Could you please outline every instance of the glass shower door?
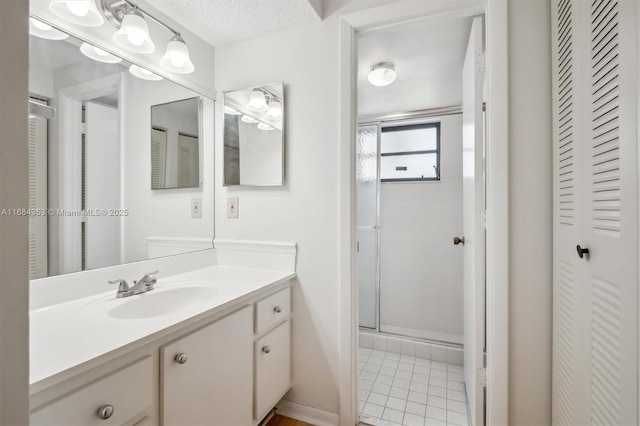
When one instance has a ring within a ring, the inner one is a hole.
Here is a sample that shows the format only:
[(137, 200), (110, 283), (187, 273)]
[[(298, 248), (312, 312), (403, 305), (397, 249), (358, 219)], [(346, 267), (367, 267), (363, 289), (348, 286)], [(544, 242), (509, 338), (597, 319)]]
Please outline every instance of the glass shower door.
[(379, 229), (378, 218), (379, 196), (378, 161), (379, 125), (365, 125), (359, 127), (357, 132), (356, 155), (357, 185), (356, 189), (357, 265), (359, 296), (359, 326), (372, 329), (377, 329), (378, 283), (379, 276), (378, 271)]

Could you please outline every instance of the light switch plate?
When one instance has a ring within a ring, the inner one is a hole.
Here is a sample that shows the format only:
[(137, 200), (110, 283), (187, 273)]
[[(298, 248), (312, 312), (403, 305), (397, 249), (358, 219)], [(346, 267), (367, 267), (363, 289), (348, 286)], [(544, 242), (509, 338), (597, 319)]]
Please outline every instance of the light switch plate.
[(191, 201), (191, 217), (194, 218), (202, 218), (202, 198), (192, 198)]
[(227, 210), (227, 217), (230, 218), (238, 218), (238, 197), (228, 197)]

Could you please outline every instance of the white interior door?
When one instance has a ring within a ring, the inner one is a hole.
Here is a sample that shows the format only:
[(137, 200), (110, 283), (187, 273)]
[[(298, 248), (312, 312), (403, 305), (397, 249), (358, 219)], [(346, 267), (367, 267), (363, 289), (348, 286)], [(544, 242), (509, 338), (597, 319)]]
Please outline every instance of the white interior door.
[[(94, 212), (120, 208), (120, 158), (118, 120), (118, 109), (94, 103), (87, 102), (85, 106), (86, 139), (85, 144), (85, 209)], [(86, 269), (90, 269), (112, 265), (120, 263), (120, 237), (121, 217), (113, 215), (104, 215), (98, 216), (87, 216), (85, 224), (85, 249)]]
[[(48, 197), (47, 190), (48, 184), (47, 173), (48, 151), (48, 140), (47, 119), (39, 117), (29, 117), (29, 208), (44, 212), (48, 207)], [(48, 218), (46, 214), (29, 216), (29, 267), (31, 279), (46, 277), (48, 273)], [(46, 102), (30, 99), (30, 101), (46, 104)]]
[(482, 17), (475, 17), (473, 22), (463, 69), (463, 223), (465, 243), (463, 251), (464, 311), (464, 359), (465, 381), (471, 421), (473, 425), (484, 425), (484, 390), (481, 378), (484, 374), (483, 358), (485, 325), (484, 319), (485, 291), (485, 266), (484, 185), (483, 124), (482, 107), (484, 63)]

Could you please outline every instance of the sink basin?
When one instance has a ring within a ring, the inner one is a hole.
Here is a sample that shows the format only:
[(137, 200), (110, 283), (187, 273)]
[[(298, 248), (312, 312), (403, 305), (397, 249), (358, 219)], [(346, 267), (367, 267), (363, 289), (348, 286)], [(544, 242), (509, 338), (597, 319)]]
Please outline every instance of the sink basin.
[(110, 317), (118, 319), (140, 319), (149, 318), (171, 314), (180, 311), (196, 307), (206, 302), (218, 294), (216, 289), (208, 287), (197, 287), (187, 287), (175, 288), (167, 290), (154, 290), (150, 292), (134, 296), (130, 296), (128, 301), (113, 308), (107, 313)]

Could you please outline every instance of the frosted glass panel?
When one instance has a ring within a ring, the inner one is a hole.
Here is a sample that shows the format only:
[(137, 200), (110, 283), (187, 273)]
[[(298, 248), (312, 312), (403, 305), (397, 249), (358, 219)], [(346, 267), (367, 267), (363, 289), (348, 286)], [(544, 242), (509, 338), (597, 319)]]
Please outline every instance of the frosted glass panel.
[(405, 155), (385, 156), (381, 157), (381, 179), (425, 179), (429, 178), (433, 179), (437, 177), (437, 153), (430, 153), (428, 154), (417, 154)]
[(357, 212), (358, 266), (359, 304), (359, 325), (363, 327), (376, 328), (376, 284), (378, 277), (378, 187), (377, 164), (378, 126), (363, 126), (358, 129), (357, 140)]
[[(398, 152), (432, 151), (437, 149), (437, 127), (417, 128), (411, 128), (411, 126), (405, 126), (400, 130), (396, 130), (392, 131), (388, 128), (382, 132), (381, 145), (381, 153)], [(397, 127), (392, 129), (398, 129)]]

